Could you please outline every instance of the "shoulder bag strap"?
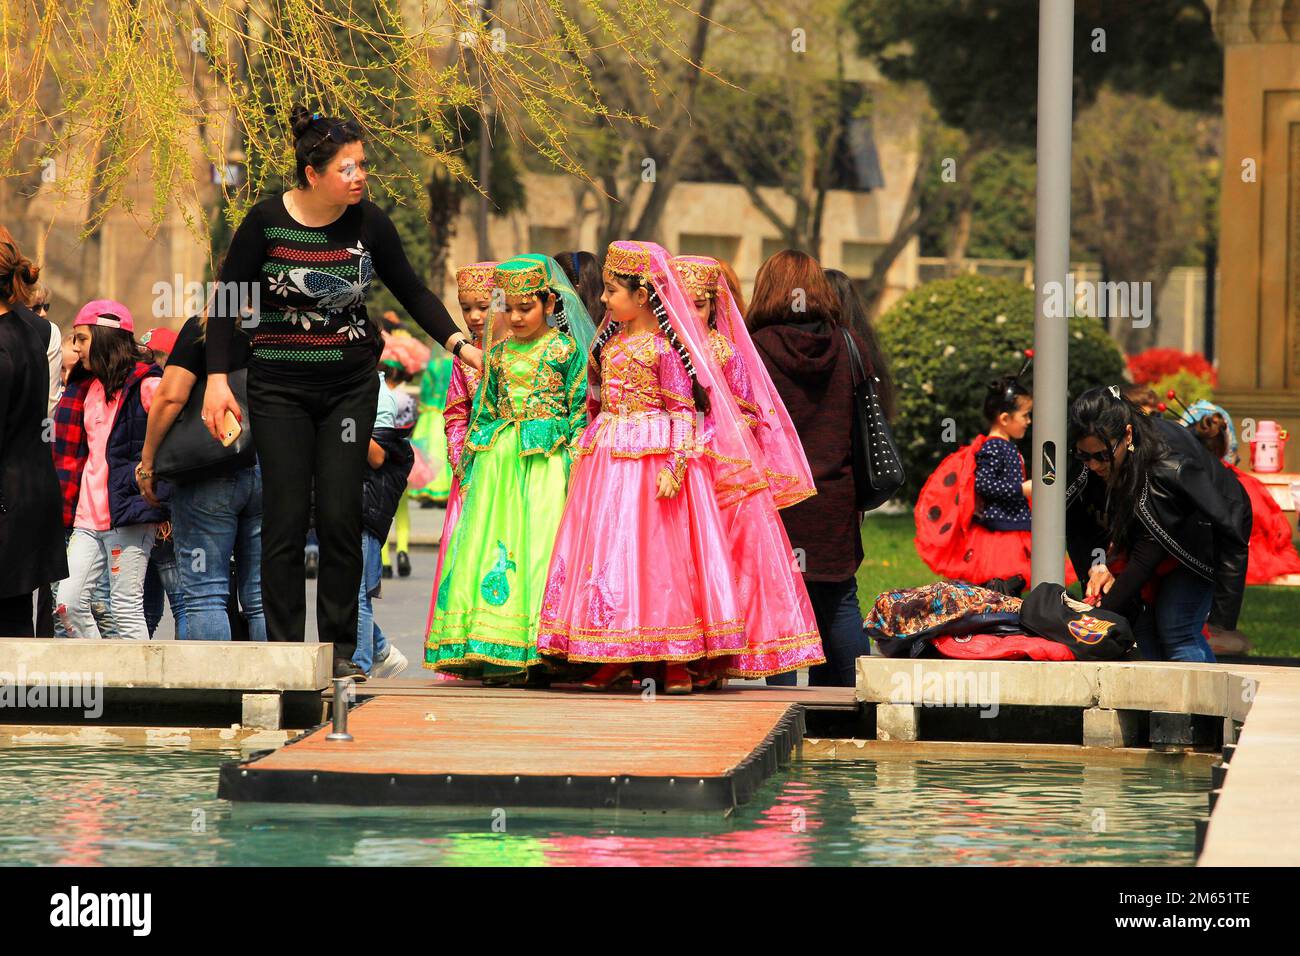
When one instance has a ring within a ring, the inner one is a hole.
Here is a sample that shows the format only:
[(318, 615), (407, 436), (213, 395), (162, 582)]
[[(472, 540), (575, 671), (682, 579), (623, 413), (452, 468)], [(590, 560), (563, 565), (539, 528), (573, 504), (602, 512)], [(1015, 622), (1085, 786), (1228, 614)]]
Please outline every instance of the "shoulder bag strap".
[(855, 386), (867, 378), (859, 351), (849, 329), (840, 325), (840, 330), (849, 351), (851, 363), (853, 382)]

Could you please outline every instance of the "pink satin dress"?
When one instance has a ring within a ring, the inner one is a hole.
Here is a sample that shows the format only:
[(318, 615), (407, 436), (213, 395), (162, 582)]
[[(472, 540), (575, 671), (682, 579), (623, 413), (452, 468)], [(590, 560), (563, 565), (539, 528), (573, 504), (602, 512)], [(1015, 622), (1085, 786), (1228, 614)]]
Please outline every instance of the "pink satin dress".
[[(739, 677), (764, 677), (825, 662), (814, 610), (802, 577), (803, 563), (794, 552), (771, 494), (762, 490), (723, 510), (745, 623), (746, 649), (728, 662), (727, 675)], [(712, 329), (709, 338), (710, 348), (745, 422), (756, 432), (769, 427), (760, 417), (743, 360), (723, 333)]]
[[(681, 361), (663, 334), (653, 331), (630, 334), (620, 330), (601, 350), (601, 389), (589, 389), (589, 424), (574, 446), (569, 495), (551, 558), (540, 618), (538, 653), (576, 662), (682, 662), (742, 654), (746, 648), (743, 608), (732, 564), (726, 523), (718, 507), (712, 468), (701, 450), (709, 438), (707, 418), (698, 433), (690, 380)], [(681, 485), (674, 497), (657, 497), (658, 474), (667, 467)]]

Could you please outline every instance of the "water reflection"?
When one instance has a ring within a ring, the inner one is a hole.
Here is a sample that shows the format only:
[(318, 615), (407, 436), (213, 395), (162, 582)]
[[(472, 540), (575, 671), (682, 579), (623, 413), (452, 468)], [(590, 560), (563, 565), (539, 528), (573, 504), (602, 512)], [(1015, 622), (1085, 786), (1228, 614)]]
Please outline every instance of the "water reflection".
[(915, 758), (894, 753), (864, 759), (797, 762), (731, 818), (663, 815), (604, 818), (582, 815), (479, 811), (439, 816), (429, 811), (352, 808), (245, 810), (215, 799), (216, 768), (230, 755), (176, 749), (33, 747), (0, 750), (0, 864), (79, 865), (445, 865), (504, 866), (1073, 864), (1190, 865), (1194, 839), (1193, 819), (1204, 811), (1209, 770), (1033, 761)]

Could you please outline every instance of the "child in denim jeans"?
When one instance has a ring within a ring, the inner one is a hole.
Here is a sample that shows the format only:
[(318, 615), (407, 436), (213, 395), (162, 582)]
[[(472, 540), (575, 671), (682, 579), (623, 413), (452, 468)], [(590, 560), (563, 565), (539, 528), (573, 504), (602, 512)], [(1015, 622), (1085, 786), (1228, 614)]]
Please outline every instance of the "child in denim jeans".
[(363, 534), (363, 571), (359, 596), (357, 648), (352, 661), (363, 673), (353, 679), (361, 680), (368, 676), (389, 677), (398, 675), (407, 665), (406, 657), (387, 640), (374, 618), (372, 598), (379, 595), (383, 548), (396, 512), (406, 490), (408, 477), (414, 462), (414, 455), (409, 442), (409, 431), (396, 428), (396, 403), (381, 374), (378, 381), (379, 399), (368, 454), (369, 470), (364, 479), (362, 512)]

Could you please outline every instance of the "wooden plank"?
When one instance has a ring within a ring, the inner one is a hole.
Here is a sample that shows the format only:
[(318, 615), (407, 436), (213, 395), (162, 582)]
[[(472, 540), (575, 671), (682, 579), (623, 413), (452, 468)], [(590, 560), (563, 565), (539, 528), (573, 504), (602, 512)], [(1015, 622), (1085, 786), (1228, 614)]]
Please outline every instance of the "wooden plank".
[(531, 693), (527, 696), (445, 694), (439, 697), (375, 696), (352, 710), (348, 724), (353, 742), (328, 741), (326, 725), (273, 752), (223, 766), (218, 795), (232, 800), (373, 805), (510, 806), (647, 809), (728, 810), (747, 799), (766, 777), (786, 761), (803, 734), (802, 707), (787, 701), (754, 701), (730, 707), (705, 699), (655, 697)]
[[(396, 678), (392, 679), (373, 679), (356, 685), (356, 696), (361, 699), (382, 696), (411, 696), (434, 697), (457, 696), (511, 698), (539, 698), (553, 695), (599, 699), (641, 698), (642, 690), (636, 685), (598, 693), (584, 690), (575, 685), (559, 685), (546, 689), (484, 687), (477, 681), (436, 681), (431, 678)], [(672, 697), (660, 694), (656, 695), (657, 701), (736, 703), (773, 702), (799, 703), (809, 710), (832, 710), (855, 711), (861, 707), (853, 687), (787, 687), (752, 685), (733, 685), (721, 690), (700, 692), (688, 696)], [(332, 698), (332, 688), (324, 693), (327, 699)]]

